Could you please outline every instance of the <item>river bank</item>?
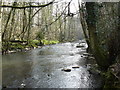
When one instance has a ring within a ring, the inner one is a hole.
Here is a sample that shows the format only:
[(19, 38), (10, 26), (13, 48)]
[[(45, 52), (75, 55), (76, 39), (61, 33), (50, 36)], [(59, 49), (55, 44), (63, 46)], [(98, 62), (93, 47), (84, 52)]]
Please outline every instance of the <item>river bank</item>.
[(55, 44), (59, 43), (59, 41), (51, 40), (40, 40), (42, 41), (36, 40), (30, 40), (29, 43), (26, 41), (17, 40), (13, 40), (13, 41), (6, 42), (2, 42), (2, 54), (7, 54), (19, 52), (25, 52), (29, 50), (38, 48), (42, 48), (42, 46), (48, 45)]

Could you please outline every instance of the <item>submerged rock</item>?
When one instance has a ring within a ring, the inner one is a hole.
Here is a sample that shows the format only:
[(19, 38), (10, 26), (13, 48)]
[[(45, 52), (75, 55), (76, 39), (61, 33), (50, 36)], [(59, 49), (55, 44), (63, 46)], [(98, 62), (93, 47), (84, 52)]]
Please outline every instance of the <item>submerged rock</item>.
[(74, 56), (74, 53), (71, 53), (68, 55), (73, 56)]
[(72, 70), (70, 69), (63, 69), (60, 71), (70, 72)]

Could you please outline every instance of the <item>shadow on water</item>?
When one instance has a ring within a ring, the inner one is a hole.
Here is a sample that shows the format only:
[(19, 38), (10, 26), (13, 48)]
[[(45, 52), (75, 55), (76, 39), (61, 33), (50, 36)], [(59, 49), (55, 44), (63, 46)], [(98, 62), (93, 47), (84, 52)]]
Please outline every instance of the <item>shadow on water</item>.
[[(3, 87), (14, 88), (20, 88), (24, 87), (28, 88), (90, 88), (94, 87), (98, 88), (102, 86), (102, 79), (100, 76), (100, 75), (91, 74), (88, 70), (89, 69), (88, 65), (94, 61), (89, 61), (85, 58), (87, 57), (82, 57), (85, 52), (86, 47), (85, 45), (87, 44), (84, 44), (84, 47), (79, 48), (75, 48), (78, 43), (78, 42), (69, 43), (68, 41), (68, 43), (56, 44), (57, 45), (44, 46), (43, 48), (39, 49), (39, 48), (26, 52), (21, 52), (5, 55), (2, 56), (3, 62)], [(61, 70), (64, 69), (70, 69), (70, 72), (66, 72)], [(77, 66), (79, 68), (71, 68)]]

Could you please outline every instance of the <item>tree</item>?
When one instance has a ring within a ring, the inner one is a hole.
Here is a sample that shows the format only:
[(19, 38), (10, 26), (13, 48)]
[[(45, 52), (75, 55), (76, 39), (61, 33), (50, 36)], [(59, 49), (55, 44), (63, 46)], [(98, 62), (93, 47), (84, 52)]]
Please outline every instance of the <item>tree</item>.
[[(119, 54), (119, 44), (118, 39), (119, 37), (118, 32), (119, 34), (118, 29), (118, 24), (119, 22), (117, 17), (119, 16), (119, 12), (118, 8), (119, 6), (117, 2), (113, 3), (107, 2), (103, 3), (93, 2), (86, 2), (86, 3), (85, 7), (86, 5), (87, 19), (86, 17), (84, 22), (83, 20), (84, 24), (86, 20), (87, 26), (87, 27), (89, 34), (89, 44), (91, 51), (95, 57), (97, 62), (100, 67), (101, 65), (101, 68), (106, 69), (112, 64), (114, 63), (116, 58)], [(112, 13), (114, 14), (111, 14)]]

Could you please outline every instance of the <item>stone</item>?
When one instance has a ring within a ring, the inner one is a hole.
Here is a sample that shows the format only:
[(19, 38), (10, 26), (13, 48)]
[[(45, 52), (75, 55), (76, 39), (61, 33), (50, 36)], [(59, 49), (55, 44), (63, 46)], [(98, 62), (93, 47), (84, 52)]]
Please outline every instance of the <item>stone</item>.
[(69, 72), (72, 70), (70, 69), (62, 69), (62, 71)]
[(74, 66), (71, 68), (79, 68), (79, 66)]
[(85, 47), (82, 45), (78, 45), (78, 46), (75, 47), (77, 48)]
[(92, 54), (87, 53), (83, 53), (84, 56), (92, 56)]
[(22, 82), (21, 86), (24, 87), (27, 85), (23, 83)]

